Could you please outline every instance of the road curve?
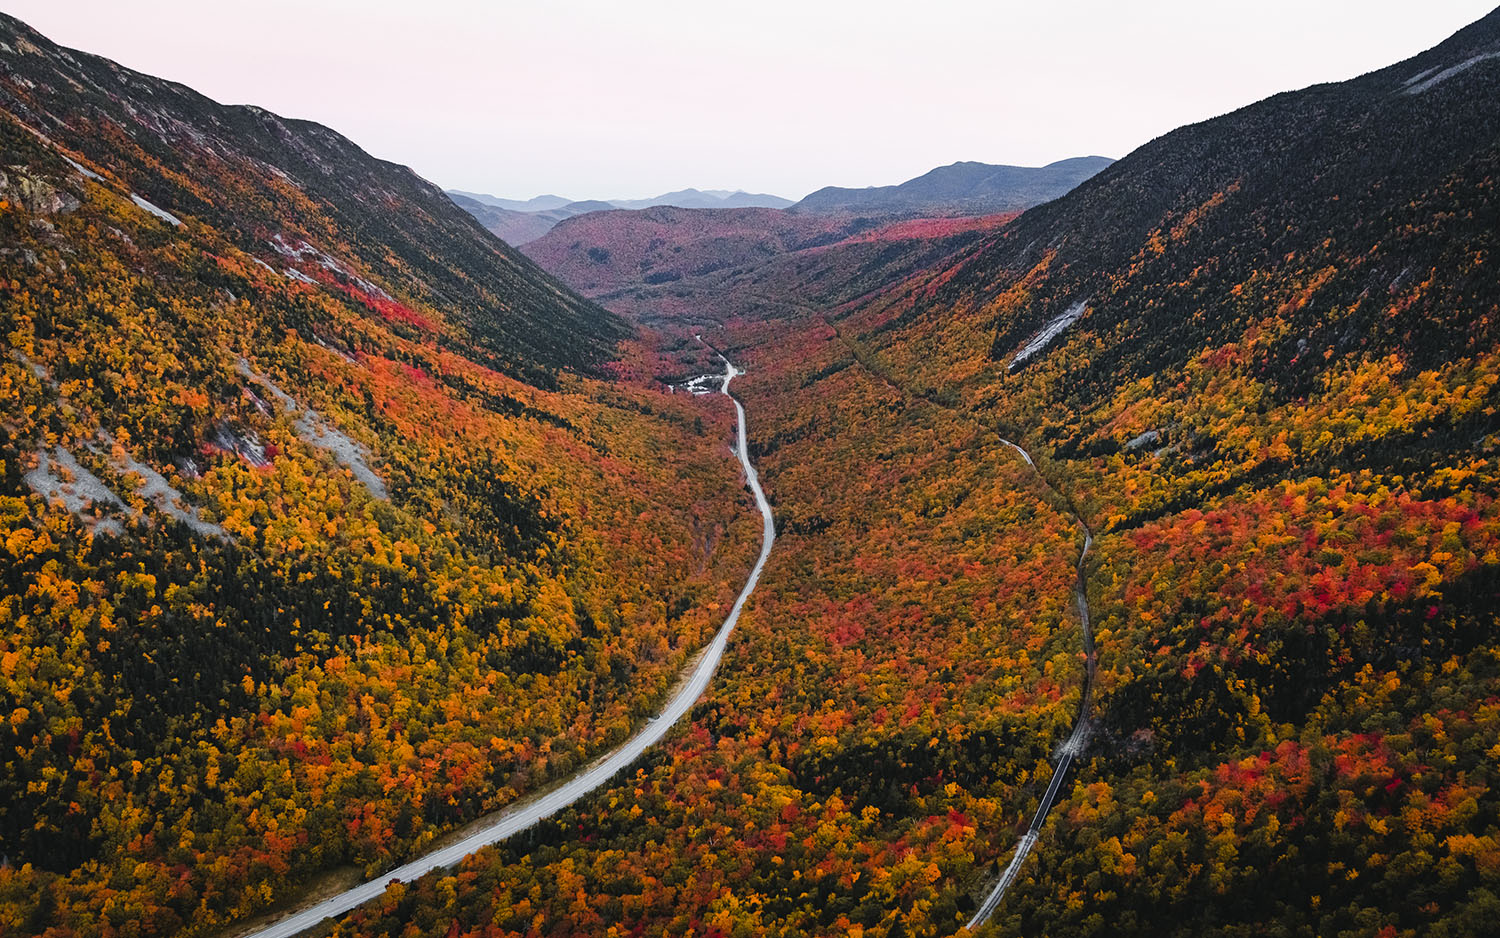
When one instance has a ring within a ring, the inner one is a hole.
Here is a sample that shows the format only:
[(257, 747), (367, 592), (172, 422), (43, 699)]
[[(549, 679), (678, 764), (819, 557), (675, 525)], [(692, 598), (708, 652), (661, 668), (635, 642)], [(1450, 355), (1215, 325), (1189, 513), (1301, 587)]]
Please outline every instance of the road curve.
[(326, 920), (343, 914), (381, 895), (392, 881), (408, 882), (435, 870), (451, 867), (485, 846), (501, 842), (576, 802), (634, 763), (645, 752), (662, 739), (673, 725), (683, 718), (707, 688), (743, 608), (760, 579), (776, 536), (772, 512), (748, 453), (745, 409), (729, 390), (731, 380), (744, 373), (718, 353), (725, 366), (720, 392), (732, 400), (737, 412), (738, 444), (736, 453), (763, 520), (763, 541), (758, 560), (720, 629), (700, 657), (687, 680), (655, 717), (623, 744), (600, 758), (557, 788), (520, 800), (495, 818), (492, 823), (456, 843), (434, 851), (363, 884), (282, 918), (244, 938), (290, 938)]

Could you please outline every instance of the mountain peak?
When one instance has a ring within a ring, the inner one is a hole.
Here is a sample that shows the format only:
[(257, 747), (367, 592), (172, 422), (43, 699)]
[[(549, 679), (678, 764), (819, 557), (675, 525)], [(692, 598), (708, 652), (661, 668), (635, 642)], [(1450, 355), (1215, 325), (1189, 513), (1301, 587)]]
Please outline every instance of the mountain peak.
[(902, 184), (854, 189), (830, 186), (814, 192), (792, 207), (795, 211), (824, 213), (843, 212), (874, 215), (978, 215), (1023, 210), (1060, 196), (1113, 162), (1104, 157), (1080, 157), (1061, 160), (1042, 167), (1025, 167), (961, 161), (935, 168)]

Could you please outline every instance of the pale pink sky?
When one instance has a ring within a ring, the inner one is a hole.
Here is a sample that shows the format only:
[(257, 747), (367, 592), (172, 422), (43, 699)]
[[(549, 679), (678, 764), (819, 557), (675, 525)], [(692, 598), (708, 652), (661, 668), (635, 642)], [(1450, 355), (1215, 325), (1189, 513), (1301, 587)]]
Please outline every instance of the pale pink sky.
[(688, 186), (768, 191), (794, 198), (825, 184), (857, 186), (897, 182), (958, 159), (1035, 165), (1078, 154), (1119, 156), (1173, 127), (1219, 114), (1276, 92), (1357, 75), (1415, 54), (1490, 11), (1497, 0), (1133, 0), (926, 0), (842, 2), (811, 0), (540, 0), (385, 2), (378, 0), (257, 0), (251, 3), (157, 0), (0, 0), (0, 6), (65, 45), (108, 56), (130, 67), (180, 81), (226, 103), (249, 103), (327, 124), (383, 158), (404, 162), (438, 184), (520, 198), (551, 191), (574, 198), (641, 197)]

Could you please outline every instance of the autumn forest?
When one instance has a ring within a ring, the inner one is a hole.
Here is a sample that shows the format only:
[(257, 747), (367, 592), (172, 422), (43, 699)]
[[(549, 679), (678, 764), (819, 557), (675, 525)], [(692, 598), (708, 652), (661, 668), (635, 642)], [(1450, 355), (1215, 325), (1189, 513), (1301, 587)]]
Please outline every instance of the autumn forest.
[[(1165, 935), (1458, 936), (1488, 934), (1500, 912), (1500, 119), (1500, 11), (1416, 58), (1352, 80), (1280, 95), (1155, 139), (1057, 198), (1018, 211), (875, 214), (748, 208), (610, 210), (577, 215), (513, 250), (431, 184), (319, 125), (226, 105), (50, 40), (0, 16), (0, 936), (248, 936), (366, 882), (377, 889), (309, 932), (344, 936)], [(390, 872), (561, 788), (656, 720), (739, 609), (705, 692), (631, 765), (518, 832), (405, 882)], [(747, 465), (763, 487), (776, 540), (759, 571), (765, 533)]]

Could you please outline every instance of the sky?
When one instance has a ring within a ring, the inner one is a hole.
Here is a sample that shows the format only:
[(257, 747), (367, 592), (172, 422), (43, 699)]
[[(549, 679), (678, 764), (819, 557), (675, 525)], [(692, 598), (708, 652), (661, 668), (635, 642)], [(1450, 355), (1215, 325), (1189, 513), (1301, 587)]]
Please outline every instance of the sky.
[(958, 160), (1034, 165), (1081, 154), (1117, 157), (1180, 125), (1216, 116), (1274, 93), (1361, 74), (1417, 54), (1490, 11), (1499, 0), (1028, 0), (862, 0), (490, 0), (257, 0), (253, 3), (152, 0), (0, 0), (0, 7), (57, 41), (187, 85), (225, 103), (248, 103), (331, 126), (377, 156), (403, 163), (442, 186), (517, 198), (552, 192), (572, 198), (637, 198), (686, 187), (740, 189), (797, 198), (818, 187), (892, 184)]

